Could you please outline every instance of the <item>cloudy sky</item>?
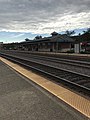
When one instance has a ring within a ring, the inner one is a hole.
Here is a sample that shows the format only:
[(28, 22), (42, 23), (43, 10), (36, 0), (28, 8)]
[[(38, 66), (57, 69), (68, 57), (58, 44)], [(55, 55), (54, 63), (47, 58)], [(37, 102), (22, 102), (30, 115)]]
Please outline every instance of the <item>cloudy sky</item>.
[(90, 0), (0, 0), (0, 43), (1, 41), (6, 42), (17, 42), (23, 41), (26, 37), (32, 39), (38, 34), (42, 35), (43, 36), (48, 36), (51, 32), (55, 31), (60, 32), (68, 30), (74, 30), (74, 29), (79, 32), (80, 32), (85, 29), (90, 27)]

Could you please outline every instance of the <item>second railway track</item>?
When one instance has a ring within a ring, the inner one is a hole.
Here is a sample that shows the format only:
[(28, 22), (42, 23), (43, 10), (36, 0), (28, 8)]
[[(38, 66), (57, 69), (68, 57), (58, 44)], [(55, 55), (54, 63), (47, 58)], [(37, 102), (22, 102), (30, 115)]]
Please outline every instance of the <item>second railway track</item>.
[(0, 54), (1, 56), (6, 58), (12, 61), (24, 66), (29, 68), (35, 71), (35, 72), (39, 72), (41, 74), (42, 72), (42, 74), (47, 76), (48, 77), (53, 79), (59, 83), (63, 84), (69, 87), (70, 88), (75, 89), (73, 90), (78, 91), (88, 95), (89, 97), (90, 93), (90, 76), (82, 74), (68, 70), (67, 70), (60, 68), (50, 65), (43, 63), (30, 60), (29, 60), (25, 58), (17, 57), (12, 55), (8, 55), (8, 54), (7, 54), (4, 53)]

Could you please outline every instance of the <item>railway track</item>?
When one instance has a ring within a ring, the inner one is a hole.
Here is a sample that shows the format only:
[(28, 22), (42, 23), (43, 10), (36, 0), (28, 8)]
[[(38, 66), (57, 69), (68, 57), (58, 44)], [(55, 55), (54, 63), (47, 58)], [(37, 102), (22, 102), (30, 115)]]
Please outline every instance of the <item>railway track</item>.
[(76, 91), (80, 92), (89, 96), (90, 94), (90, 76), (83, 74), (79, 73), (64, 69), (56, 67), (57, 66), (53, 66), (46, 63), (37, 62), (32, 60), (30, 60), (26, 58), (17, 57), (12, 55), (8, 55), (8, 54), (3, 53), (1, 54), (0, 54), (1, 56), (6, 58), (12, 61), (24, 66), (24, 67), (28, 67), (27, 68), (39, 73), (40, 74), (42, 74), (49, 78), (54, 80), (54, 81), (59, 83), (57, 84), (61, 83), (59, 84), (64, 84), (64, 85), (69, 87), (70, 88), (75, 90)]
[(40, 55), (32, 54), (32, 53), (25, 51), (2, 51), (2, 53), (9, 54), (10, 55), (19, 56), (19, 57), (28, 59), (34, 61), (44, 63), (46, 63), (53, 66), (57, 66), (57, 67), (69, 70), (80, 73), (87, 75), (89, 75), (90, 77), (90, 62), (83, 61), (77, 60), (68, 59), (58, 58), (54, 56), (55, 57)]
[[(3, 51), (7, 54), (14, 54), (16, 56), (20, 56), (26, 58), (30, 58), (40, 60), (41, 60), (45, 61), (43, 60), (53, 62), (60, 64), (58, 63), (65, 64), (73, 66), (81, 67), (86, 68), (90, 68), (90, 63), (88, 59), (87, 58), (85, 62), (85, 58), (84, 57), (84, 62), (83, 60), (82, 62), (83, 58), (82, 59), (78, 59), (77, 57), (77, 60), (73, 59), (71, 58), (73, 57), (69, 58), (65, 58), (65, 55), (64, 58), (60, 57), (62, 58), (54, 56), (50, 56), (40, 55), (41, 54), (38, 55), (27, 52), (15, 51), (11, 51), (7, 52), (9, 51)], [(89, 62), (86, 62), (87, 60)]]
[[(37, 55), (31, 55), (32, 58), (35, 59), (48, 61), (57, 63), (60, 64), (58, 63), (65, 64), (66, 64), (74, 66), (86, 68), (90, 68), (90, 62), (81, 61), (77, 60), (73, 60), (60, 58), (51, 57), (47, 56), (49, 57)], [(19, 55), (21, 56), (21, 52)], [(25, 55), (24, 57), (26, 57)], [(23, 55), (23, 54), (22, 53), (22, 55)]]

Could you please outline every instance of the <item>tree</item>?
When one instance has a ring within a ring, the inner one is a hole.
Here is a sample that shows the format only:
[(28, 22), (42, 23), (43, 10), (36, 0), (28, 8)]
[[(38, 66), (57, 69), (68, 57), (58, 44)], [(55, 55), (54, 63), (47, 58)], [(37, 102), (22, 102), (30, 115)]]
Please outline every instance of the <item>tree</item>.
[(83, 33), (85, 34), (86, 33), (90, 33), (90, 28), (87, 28), (86, 32), (84, 29)]
[(75, 31), (74, 30), (72, 31), (67, 30), (65, 33), (66, 34), (69, 36), (73, 35), (74, 33), (75, 35)]
[(38, 34), (35, 38), (35, 40), (43, 38), (41, 37), (43, 36), (38, 36)]
[(80, 36), (81, 34), (82, 33), (77, 34)]
[(84, 33), (86, 33), (85, 29), (83, 32)]
[(90, 28), (88, 28), (86, 32), (89, 33), (90, 33)]
[(29, 41), (28, 37), (27, 39), (26, 37), (25, 41)]

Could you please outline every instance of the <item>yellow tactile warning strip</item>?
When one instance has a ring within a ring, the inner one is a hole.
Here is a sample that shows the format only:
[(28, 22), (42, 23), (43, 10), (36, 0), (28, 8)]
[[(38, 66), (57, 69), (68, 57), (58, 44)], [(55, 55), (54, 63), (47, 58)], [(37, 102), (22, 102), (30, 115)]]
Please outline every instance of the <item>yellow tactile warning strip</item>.
[(14, 69), (20, 73), (36, 83), (47, 90), (48, 91), (56, 96), (62, 100), (66, 103), (68, 104), (83, 114), (89, 118), (90, 118), (90, 99), (87, 99), (83, 97), (78, 95), (79, 94), (74, 93), (69, 90), (67, 90), (67, 89), (60, 86), (50, 81), (49, 81), (46, 79), (36, 74), (31, 71), (27, 70), (24, 68), (22, 68), (22, 67), (7, 60), (1, 57), (0, 58), (3, 62), (7, 64)]

